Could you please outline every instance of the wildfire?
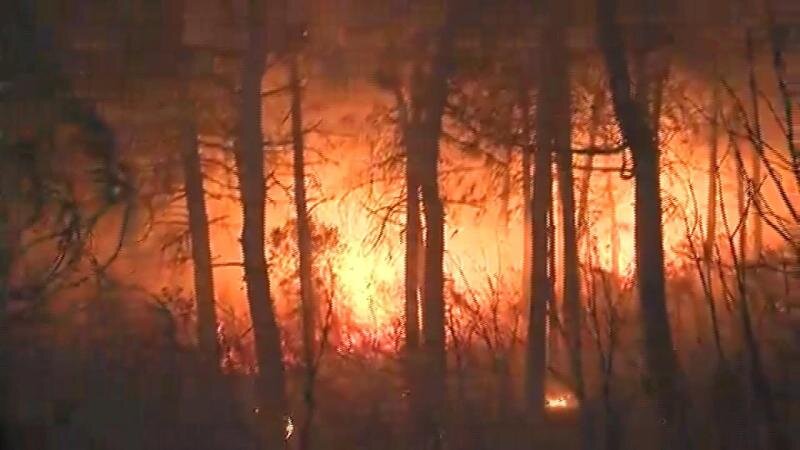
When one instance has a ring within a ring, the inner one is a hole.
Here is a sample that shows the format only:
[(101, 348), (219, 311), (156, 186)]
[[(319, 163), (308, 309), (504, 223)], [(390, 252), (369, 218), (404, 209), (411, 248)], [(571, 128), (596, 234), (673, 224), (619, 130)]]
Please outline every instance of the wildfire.
[(545, 398), (545, 407), (548, 409), (559, 410), (568, 409), (572, 407), (569, 394), (563, 394), (555, 396)]
[[(325, 148), (329, 159), (308, 169), (315, 182), (309, 193), (328, 199), (313, 208), (312, 220), (336, 229), (340, 244), (327, 265), (333, 277), (326, 282), (333, 284), (331, 298), (340, 328), (358, 331), (359, 336), (342, 336), (347, 341), (379, 340), (402, 315), (403, 273), (404, 269), (402, 207), (389, 220), (380, 214), (402, 194), (402, 179), (374, 183), (364, 190), (364, 179), (375, 177), (370, 145), (358, 139), (336, 147), (327, 140), (315, 141), (309, 136), (309, 147)], [(479, 216), (474, 205), (455, 203), (447, 207), (445, 270), (459, 292), (492, 292), (495, 297), (508, 297), (520, 293), (524, 227), (519, 186), (511, 186), (510, 212), (491, 200), (485, 201)], [(634, 240), (633, 181), (621, 179), (618, 173), (595, 172), (591, 178), (586, 213), (587, 233), (581, 245), (581, 261), (623, 277), (633, 274)], [(691, 152), (689, 142), (682, 142), (665, 151), (665, 157), (675, 169), (663, 175), (662, 185), (665, 192), (664, 247), (668, 262), (675, 262), (685, 257), (686, 223), (693, 223), (706, 214), (702, 195), (707, 177), (703, 152)], [(223, 261), (242, 261), (238, 232), (241, 225), (241, 210), (237, 201), (217, 191), (217, 198), (209, 200), (209, 216), (226, 218), (225, 226), (212, 225), (212, 246), (216, 259)], [(443, 197), (457, 199), (483, 188), (486, 199), (494, 198), (487, 185), (491, 169), (479, 167), (462, 172), (458, 179), (442, 179)], [(215, 270), (219, 298), (246, 314), (241, 269), (236, 266)], [(294, 216), (293, 203), (279, 187), (270, 192), (271, 202), (268, 209), (269, 227), (278, 227)], [(459, 150), (443, 145), (443, 165), (464, 163)], [(548, 398), (548, 408), (558, 409), (570, 407), (569, 399), (563, 396)], [(296, 310), (296, 297), (286, 296), (285, 300), (277, 305), (278, 312)], [(598, 158), (594, 162), (599, 167), (616, 166), (618, 157)], [(290, 174), (279, 175), (281, 186), (290, 186), (293, 181)], [(496, 292), (498, 283), (513, 287), (515, 292)], [(511, 159), (511, 170), (520, 171), (520, 158)], [(583, 174), (577, 174), (575, 190), (579, 191)], [(346, 114), (331, 107), (325, 114)], [(281, 271), (292, 274), (295, 268), (284, 267)], [(730, 209), (736, 202), (730, 198), (725, 204)], [(353, 124), (367, 123), (363, 120), (351, 120)], [(326, 117), (329, 123), (337, 123), (336, 119)], [(371, 104), (373, 97), (361, 102)], [(366, 133), (356, 129), (351, 134)], [(733, 209), (728, 215), (737, 217)], [(556, 249), (561, 245), (557, 236)]]

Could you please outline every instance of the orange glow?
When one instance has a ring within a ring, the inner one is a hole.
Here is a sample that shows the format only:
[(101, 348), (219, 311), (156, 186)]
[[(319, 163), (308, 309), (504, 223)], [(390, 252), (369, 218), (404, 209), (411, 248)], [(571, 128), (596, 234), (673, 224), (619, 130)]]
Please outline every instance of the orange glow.
[(545, 407), (548, 409), (559, 410), (572, 408), (572, 403), (570, 398), (567, 394), (557, 395), (558, 396), (547, 397), (545, 401)]
[[(312, 208), (313, 221), (336, 229), (340, 241), (335, 254), (325, 261), (335, 275), (333, 305), (341, 337), (340, 350), (378, 343), (387, 349), (403, 314), (403, 219), (402, 207), (385, 223), (379, 209), (402, 197), (403, 182), (402, 171), (378, 171), (372, 165), (385, 157), (373, 155), (375, 144), (364, 136), (377, 132), (367, 119), (381, 95), (367, 93), (320, 102), (309, 99), (319, 117), (306, 117), (310, 124), (322, 119), (343, 136), (335, 139), (310, 134), (307, 140), (309, 148), (320, 149), (326, 159), (315, 162), (309, 151), (309, 197), (326, 199)], [(494, 292), (508, 303), (510, 295), (517, 301), (522, 288), (523, 231), (521, 186), (511, 186), (509, 221), (505, 222), (495, 187), (489, 186), (490, 169), (443, 143), (442, 169), (469, 167), (457, 176), (441, 178), (442, 191), (447, 198), (459, 198), (468, 193), (488, 199), (479, 207), (450, 203), (447, 208), (445, 270), (456, 291), (480, 296), (501, 286), (507, 291)], [(634, 273), (634, 238), (633, 181), (621, 179), (619, 173), (595, 172), (592, 176), (587, 215), (589, 231), (580, 251), (582, 260), (626, 279)], [(686, 223), (703, 222), (706, 208), (707, 164), (705, 148), (704, 137), (691, 137), (666, 145), (662, 181), (664, 196), (664, 245), (668, 266), (685, 261)], [(225, 221), (212, 225), (212, 252), (218, 262), (242, 261), (238, 237), (241, 224), (241, 210), (235, 199), (211, 198), (208, 205), (210, 217), (224, 217)], [(237, 313), (247, 316), (241, 267), (221, 267), (215, 271), (218, 299)], [(293, 203), (282, 188), (271, 188), (267, 216), (270, 229), (281, 226), (294, 216)], [(297, 298), (279, 289), (278, 273), (291, 274), (293, 267), (270, 270), (278, 317), (288, 317), (297, 307)], [(733, 167), (724, 166), (721, 190), (725, 193), (725, 207), (732, 221), (736, 221), (735, 182), (727, 179)], [(595, 167), (620, 165), (619, 156), (595, 157)], [(276, 175), (282, 186), (292, 186), (291, 171), (278, 167)], [(552, 408), (563, 408), (566, 400), (560, 397), (549, 399)], [(511, 170), (519, 173), (521, 165), (519, 154), (511, 159)], [(577, 170), (575, 190), (579, 191), (583, 173)], [(208, 186), (212, 194), (224, 194), (223, 188)], [(488, 302), (488, 298), (473, 298), (469, 301)], [(703, 234), (694, 230), (696, 240)], [(366, 183), (371, 177), (379, 181)]]

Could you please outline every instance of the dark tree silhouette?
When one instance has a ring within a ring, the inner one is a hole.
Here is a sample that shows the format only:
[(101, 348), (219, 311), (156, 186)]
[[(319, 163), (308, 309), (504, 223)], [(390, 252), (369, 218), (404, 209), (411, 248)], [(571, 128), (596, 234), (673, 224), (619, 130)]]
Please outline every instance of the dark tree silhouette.
[(633, 153), (633, 171), (635, 179), (635, 226), (637, 285), (644, 331), (644, 353), (647, 365), (648, 380), (655, 392), (659, 414), (663, 422), (664, 436), (663, 444), (666, 448), (683, 449), (689, 448), (682, 398), (681, 373), (674, 350), (666, 304), (660, 174), (660, 151), (655, 124), (659, 118), (652, 119), (646, 95), (641, 93), (650, 91), (653, 80), (641, 79), (637, 88), (637, 96), (633, 95), (628, 59), (619, 21), (617, 0), (598, 0), (597, 7), (598, 39), (606, 65), (614, 109), (625, 141)]
[(262, 99), (261, 88), (268, 48), (265, 21), (267, 14), (278, 13), (268, 8), (266, 0), (250, 0), (247, 23), (247, 46), (243, 65), (240, 111), (240, 135), (235, 154), (243, 210), (242, 247), (244, 258), (244, 273), (259, 371), (256, 383), (264, 444), (266, 448), (275, 449), (283, 448), (285, 437), (285, 417), (287, 410), (280, 332), (277, 324), (271, 295), (265, 255), (265, 212), (266, 188), (262, 122)]
[(553, 304), (553, 281), (549, 266), (549, 243), (550, 235), (547, 218), (552, 214), (552, 191), (553, 181), (552, 170), (555, 128), (555, 113), (558, 77), (557, 64), (551, 64), (558, 42), (563, 36), (552, 12), (555, 2), (550, 2), (548, 10), (550, 14), (541, 30), (542, 45), (538, 48), (540, 74), (536, 113), (536, 143), (534, 159), (532, 214), (532, 256), (531, 297), (528, 327), (528, 345), (526, 359), (526, 390), (529, 413), (534, 422), (540, 424), (544, 417), (545, 383), (547, 353), (546, 330), (547, 309)]

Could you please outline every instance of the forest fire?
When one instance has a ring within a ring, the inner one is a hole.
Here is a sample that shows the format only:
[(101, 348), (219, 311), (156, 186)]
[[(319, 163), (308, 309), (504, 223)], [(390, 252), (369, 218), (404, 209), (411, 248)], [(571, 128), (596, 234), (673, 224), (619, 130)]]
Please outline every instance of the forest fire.
[[(342, 150), (332, 150), (331, 160), (338, 161), (315, 168), (319, 193), (327, 198), (314, 209), (314, 220), (333, 231), (336, 242), (328, 242), (317, 264), (330, 278), (325, 283), (334, 283), (334, 307), (343, 320), (389, 349), (397, 331), (391, 328), (402, 320), (403, 246), (403, 218), (398, 212), (392, 216), (369, 212), (381, 208), (379, 200), (398, 196), (397, 186), (374, 183), (363, 189), (364, 179), (377, 178), (370, 157), (371, 148), (354, 143)], [(487, 290), (493, 288), (492, 283), (505, 286), (507, 291), (498, 294), (509, 297), (518, 296), (523, 290), (521, 273), (523, 221), (518, 187), (512, 191), (508, 214), (478, 198), (469, 205), (449, 204), (446, 271), (459, 292), (483, 293), (471, 300), (488, 305)], [(590, 209), (585, 212), (590, 228), (581, 251), (581, 261), (621, 279), (628, 279), (633, 275), (634, 249), (633, 182), (620, 178), (619, 173), (593, 175), (588, 193)], [(677, 267), (688, 264), (687, 233), (697, 233), (698, 223), (705, 220), (708, 204), (699, 194), (708, 188), (704, 157), (693, 150), (705, 144), (703, 135), (679, 131), (665, 149), (666, 164), (674, 169), (663, 175), (665, 205), (664, 246), (668, 263)], [(242, 256), (235, 230), (241, 226), (239, 205), (233, 200), (211, 200), (210, 216), (222, 218), (212, 229), (212, 242), (216, 259), (235, 262)], [(221, 268), (218, 286), (223, 300), (232, 301), (235, 310), (242, 311), (241, 276), (239, 269)], [(492, 173), (478, 166), (451, 183), (443, 183), (444, 197), (461, 198)], [(721, 201), (731, 220), (738, 220), (735, 167), (723, 167), (718, 175), (724, 190)], [(298, 260), (285, 254), (273, 261), (275, 273), (287, 277), (294, 272)], [(354, 99), (350, 98), (339, 111), (333, 103), (331, 116), (323, 118), (325, 122), (336, 123), (353, 108)], [(292, 216), (292, 210), (276, 208), (268, 211), (270, 223), (277, 227)], [(622, 160), (617, 156), (593, 158), (597, 167), (621, 166)], [(366, 94), (355, 97), (364, 111), (380, 98)], [(764, 245), (780, 245), (780, 238), (766, 229)], [(291, 177), (287, 175), (278, 182), (281, 186), (292, 185)], [(459, 148), (447, 148), (446, 153), (457, 156)], [(278, 199), (283, 195), (280, 187), (271, 192)], [(294, 308), (290, 298), (283, 313)], [(701, 235), (694, 246), (700, 247)], [(289, 243), (290, 253), (297, 250)], [(291, 232), (282, 238), (291, 240)], [(236, 193), (227, 192), (226, 198)], [(765, 189), (765, 195), (774, 195)]]
[(257, 450), (546, 448), (618, 450), (624, 448), (788, 450), (800, 442), (798, 320), (800, 276), (800, 6), (789, 0), (736, 2), (705, 0), (702, 5), (608, 0), (478, 1), (180, 0), (13, 0), (0, 19), (0, 109), (0, 437), (0, 448), (142, 450), (176, 448)]
[(561, 394), (563, 395), (554, 396), (546, 398), (545, 403), (545, 407), (553, 410), (561, 410), (568, 409), (573, 407), (569, 396), (565, 394)]

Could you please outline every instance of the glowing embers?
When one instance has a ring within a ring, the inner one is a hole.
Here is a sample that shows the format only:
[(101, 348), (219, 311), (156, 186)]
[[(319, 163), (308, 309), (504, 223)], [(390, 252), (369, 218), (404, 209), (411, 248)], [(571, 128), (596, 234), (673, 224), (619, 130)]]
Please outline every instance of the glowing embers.
[(286, 423), (285, 430), (285, 440), (289, 440), (293, 434), (295, 428), (291, 416), (286, 416), (285, 419)]
[(576, 408), (577, 402), (575, 398), (572, 394), (564, 392), (559, 393), (551, 393), (546, 396), (545, 401), (545, 408), (549, 410), (570, 410)]
[[(295, 427), (291, 416), (284, 416), (285, 426), (285, 431), (284, 440), (288, 441), (294, 433)], [(259, 407), (254, 407), (252, 412), (256, 415), (259, 415), (261, 411)]]

